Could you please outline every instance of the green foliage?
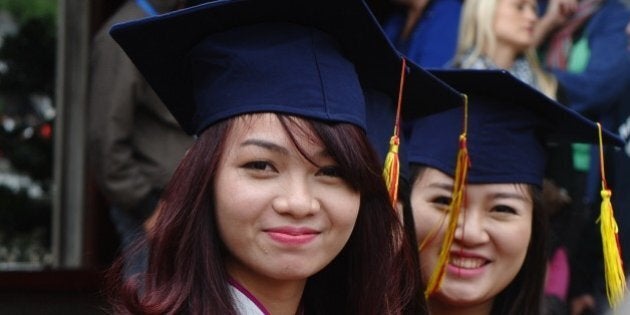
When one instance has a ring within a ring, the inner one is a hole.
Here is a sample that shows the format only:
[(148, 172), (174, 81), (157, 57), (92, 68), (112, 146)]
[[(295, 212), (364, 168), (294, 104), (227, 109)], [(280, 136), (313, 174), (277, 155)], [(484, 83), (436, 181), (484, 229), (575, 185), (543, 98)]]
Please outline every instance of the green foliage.
[(44, 17), (55, 17), (57, 8), (57, 0), (0, 0), (0, 10), (5, 10), (10, 12), (14, 15), (20, 25), (25, 21), (35, 18)]
[[(44, 198), (33, 198), (23, 186), (18, 192), (0, 184), (0, 262), (16, 262), (43, 261), (42, 257), (49, 253), (50, 243), (51, 209), (50, 199), (46, 198), (50, 192), (49, 182), (52, 175), (52, 142), (49, 136), (39, 135), (40, 127), (49, 123), (37, 114), (31, 95), (45, 95), (52, 97), (54, 90), (57, 0), (0, 0), (0, 9), (11, 13), (18, 25), (18, 33), (4, 36), (0, 54), (0, 59), (6, 64), (7, 70), (0, 76), (0, 114), (15, 118), (16, 126), (11, 132), (0, 128), (0, 155), (9, 160), (15, 174), (22, 174), (39, 183), (44, 192)], [(24, 136), (24, 130), (34, 130), (30, 136)]]
[(36, 135), (28, 139), (22, 139), (19, 134), (10, 133), (0, 130), (0, 151), (4, 151), (3, 154), (10, 160), (13, 167), (18, 171), (28, 174), (33, 180), (44, 181), (44, 182), (52, 177), (52, 159), (53, 149), (51, 140), (42, 138)]

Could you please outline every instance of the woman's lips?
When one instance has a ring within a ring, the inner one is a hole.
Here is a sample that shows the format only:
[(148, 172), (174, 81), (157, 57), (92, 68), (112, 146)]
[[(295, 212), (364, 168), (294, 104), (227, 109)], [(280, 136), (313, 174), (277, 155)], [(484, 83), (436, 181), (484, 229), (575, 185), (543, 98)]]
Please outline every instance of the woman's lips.
[(270, 237), (270, 238), (279, 243), (287, 245), (303, 245), (308, 243), (315, 239), (320, 233), (320, 232), (314, 229), (301, 227), (279, 227), (265, 230), (265, 231)]
[(462, 278), (466, 278), (478, 276), (484, 272), (485, 268), (491, 261), (483, 257), (478, 255), (457, 253), (451, 253), (449, 261), (447, 268), (449, 273), (454, 276)]

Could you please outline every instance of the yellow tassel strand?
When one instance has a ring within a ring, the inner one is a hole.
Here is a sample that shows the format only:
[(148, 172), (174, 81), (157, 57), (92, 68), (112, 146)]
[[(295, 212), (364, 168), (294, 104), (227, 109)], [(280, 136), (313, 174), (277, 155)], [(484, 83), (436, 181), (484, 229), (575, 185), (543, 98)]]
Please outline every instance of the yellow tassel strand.
[(390, 199), (394, 207), (396, 206), (398, 193), (399, 164), (398, 149), (399, 151), (399, 137), (395, 135), (391, 137), (390, 142), (389, 150), (386, 156), (385, 162), (385, 166), (383, 171), (383, 175), (389, 192)]
[(425, 290), (425, 297), (428, 298), (439, 289), (443, 280), (446, 270), (446, 265), (450, 256), (450, 250), (454, 237), (458, 222), (461, 209), (465, 196), (465, 187), (468, 170), (470, 163), (467, 146), (467, 135), (468, 105), (467, 96), (463, 94), (464, 100), (464, 126), (463, 131), (459, 138), (459, 148), (457, 156), (457, 160), (452, 198), (451, 204), (449, 206), (449, 222), (445, 232), (444, 237), (440, 251), (437, 265), (431, 275)]
[(619, 305), (623, 298), (626, 287), (626, 283), (621, 256), (621, 251), (618, 238), (618, 228), (617, 223), (614, 217), (614, 211), (610, 200), (612, 193), (608, 188), (605, 177), (602, 134), (601, 125), (597, 123), (599, 135), (599, 148), (600, 170), (602, 181), (600, 217), (598, 219), (602, 240), (604, 260), (606, 288), (607, 295), (610, 306), (615, 308)]
[(389, 193), (390, 199), (394, 208), (396, 207), (398, 192), (400, 167), (399, 162), (399, 155), (398, 157), (400, 141), (399, 135), (400, 117), (406, 70), (406, 61), (404, 57), (402, 60), (402, 67), (400, 79), (398, 99), (395, 122), (393, 135), (390, 140), (390, 144), (388, 152), (386, 156), (383, 172), (383, 176)]

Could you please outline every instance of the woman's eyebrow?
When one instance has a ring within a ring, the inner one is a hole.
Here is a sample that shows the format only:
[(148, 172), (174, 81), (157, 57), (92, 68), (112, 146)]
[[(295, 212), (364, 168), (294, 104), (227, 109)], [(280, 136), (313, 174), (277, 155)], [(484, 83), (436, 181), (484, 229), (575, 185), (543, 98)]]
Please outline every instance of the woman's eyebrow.
[(500, 193), (496, 193), (492, 195), (492, 199), (515, 199), (524, 201), (529, 202), (531, 202), (531, 200), (522, 194), (517, 193), (501, 192)]
[[(282, 146), (271, 141), (261, 139), (257, 139), (248, 139), (244, 141), (240, 144), (240, 147), (253, 146), (261, 147), (261, 148), (282, 154), (289, 155), (289, 150)], [(330, 152), (326, 149), (322, 149), (316, 153), (315, 153), (314, 157), (321, 158), (330, 158), (331, 156)]]
[(437, 183), (432, 183), (428, 185), (428, 187), (451, 191), (453, 190), (453, 185), (448, 183), (435, 182)]
[(255, 146), (260, 147), (264, 149), (276, 152), (281, 154), (288, 155), (289, 151), (284, 147), (273, 142), (265, 140), (259, 139), (247, 139), (240, 144), (240, 147)]

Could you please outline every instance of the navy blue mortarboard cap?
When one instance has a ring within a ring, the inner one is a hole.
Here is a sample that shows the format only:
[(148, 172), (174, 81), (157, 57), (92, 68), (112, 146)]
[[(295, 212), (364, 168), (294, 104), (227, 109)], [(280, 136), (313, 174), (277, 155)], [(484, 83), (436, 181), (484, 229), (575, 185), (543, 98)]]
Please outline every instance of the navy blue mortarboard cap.
[[(468, 95), (467, 145), (470, 159), (470, 166), (467, 179), (469, 183), (525, 183), (541, 186), (545, 168), (546, 158), (545, 144), (561, 141), (598, 143), (598, 129), (596, 124), (572, 110), (556, 102), (505, 71), (481, 70), (431, 70), (430, 72), (460, 92)], [(408, 157), (410, 163), (431, 166), (453, 177), (456, 164), (456, 158), (459, 147), (459, 136), (462, 131), (464, 119), (464, 108), (456, 108), (415, 120), (409, 140)], [(623, 140), (608, 131), (603, 130), (603, 143), (622, 146)]]
[[(112, 28), (111, 35), (122, 47), (187, 133), (198, 134), (217, 121), (240, 114), (256, 112), (277, 112), (336, 122), (347, 122), (365, 128), (365, 105), (363, 89), (377, 89), (395, 99), (398, 93), (401, 58), (386, 37), (365, 3), (360, 0), (335, 1), (331, 0), (308, 1), (288, 0), (232, 0), (228, 1), (215, 1), (162, 15), (117, 25)], [(423, 104), (413, 115), (423, 115), (461, 104), (460, 97), (443, 83), (420, 68), (410, 68), (409, 78), (429, 92), (445, 97), (438, 102), (423, 102), (421, 92), (405, 93), (405, 104)]]

